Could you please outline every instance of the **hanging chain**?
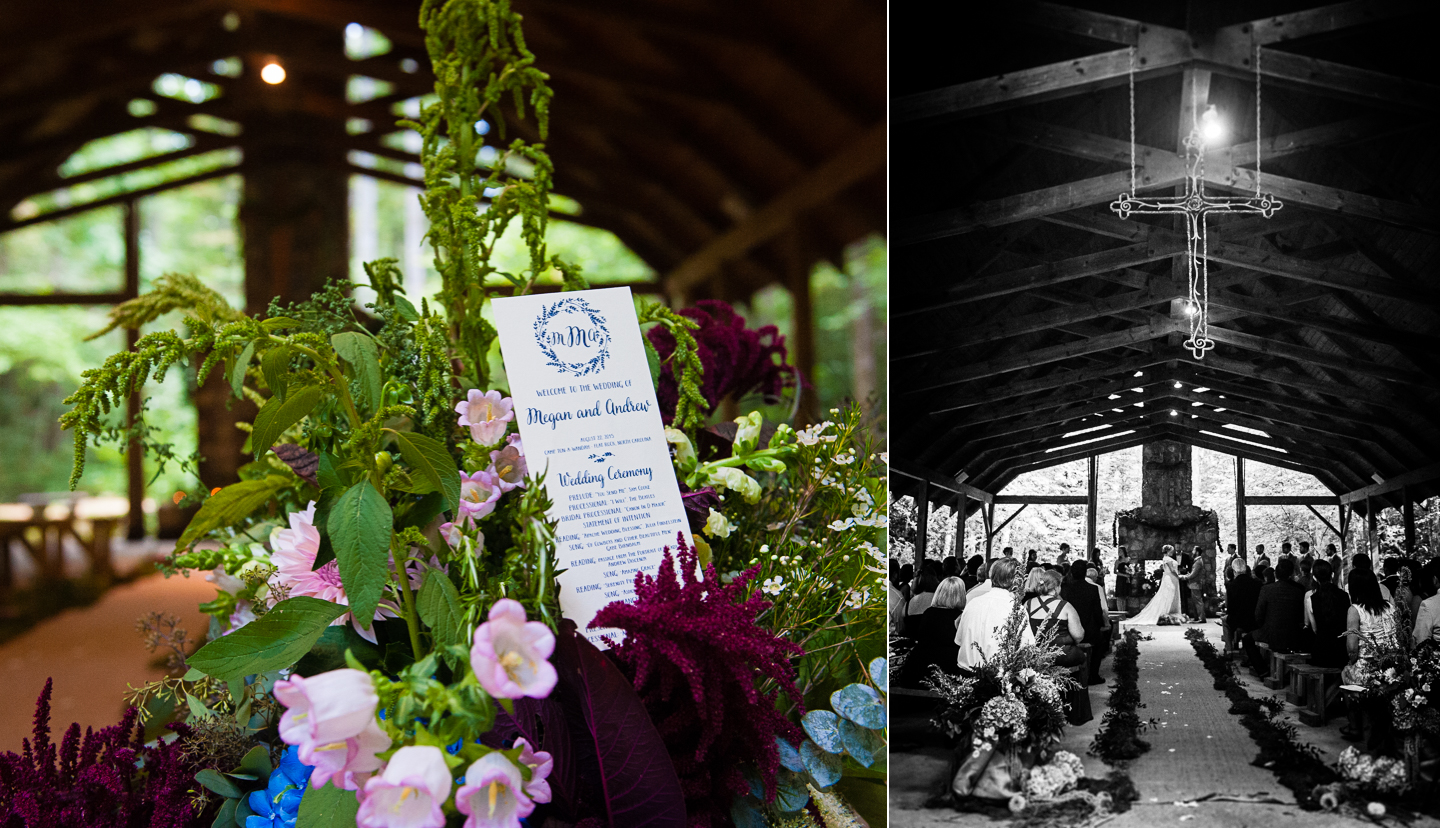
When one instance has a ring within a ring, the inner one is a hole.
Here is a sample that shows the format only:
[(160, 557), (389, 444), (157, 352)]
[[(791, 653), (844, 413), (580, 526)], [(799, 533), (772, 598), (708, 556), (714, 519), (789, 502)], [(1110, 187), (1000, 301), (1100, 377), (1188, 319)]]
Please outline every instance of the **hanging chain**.
[(1255, 178), (1257, 199), (1261, 197), (1261, 84), (1260, 62), (1261, 56), (1261, 47), (1258, 40), (1255, 45), (1255, 54), (1254, 58), (1256, 89), (1256, 160), (1256, 173)]
[(1137, 47), (1132, 45), (1129, 50), (1129, 70), (1128, 74), (1129, 94), (1130, 155), (1130, 177), (1131, 181), (1130, 194), (1132, 198), (1136, 193), (1135, 128), (1135, 89), (1134, 84), (1135, 62)]

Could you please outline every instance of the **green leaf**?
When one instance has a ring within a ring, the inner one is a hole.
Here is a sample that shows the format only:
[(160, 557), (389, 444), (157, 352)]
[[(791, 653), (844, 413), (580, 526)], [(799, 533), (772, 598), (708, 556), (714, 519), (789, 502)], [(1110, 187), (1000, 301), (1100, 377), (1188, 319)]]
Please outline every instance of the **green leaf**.
[(234, 823), (234, 816), (238, 802), (238, 800), (232, 799), (226, 799), (214, 820), (211, 824), (211, 828), (230, 828)]
[(269, 475), (261, 480), (241, 481), (222, 488), (219, 493), (206, 500), (178, 540), (176, 546), (177, 551), (183, 550), (209, 532), (221, 527), (233, 525), (242, 520), (273, 498), (277, 492), (288, 485), (287, 479), (280, 475)]
[(280, 602), (266, 614), (233, 632), (207, 644), (188, 659), (189, 665), (223, 681), (288, 667), (309, 651), (332, 621), (344, 614), (348, 607), (307, 596), (297, 596)]
[(190, 716), (197, 720), (213, 717), (214, 713), (204, 706), (203, 702), (187, 692), (185, 695), (186, 702), (190, 712)]
[(642, 337), (647, 363), (652, 380), (652, 384), (658, 385), (662, 370), (662, 363), (657, 351), (651, 343), (648, 337)]
[(392, 432), (396, 439), (401, 455), (410, 467), (430, 482), (434, 490), (442, 493), (450, 510), (458, 513), (461, 482), (458, 468), (453, 458), (442, 443), (424, 435), (407, 432)]
[(327, 528), (335, 553), (340, 575), (355, 618), (363, 629), (368, 630), (388, 579), (387, 558), (393, 523), (391, 507), (368, 480), (363, 480), (350, 488), (339, 498), (327, 519)]
[(296, 828), (352, 828), (356, 825), (359, 803), (356, 792), (344, 790), (333, 784), (327, 784), (322, 787), (309, 786), (305, 792), (299, 806)]
[(273, 317), (265, 320), (261, 324), (263, 329), (269, 332), (285, 328), (301, 327), (301, 323), (297, 320), (287, 317)]
[(237, 357), (231, 370), (230, 379), (233, 392), (236, 397), (240, 397), (247, 368), (255, 350), (255, 342), (249, 342)]
[(405, 321), (412, 323), (418, 322), (420, 318), (419, 312), (407, 298), (402, 295), (396, 294), (393, 298), (393, 304), (400, 318)]
[(205, 769), (195, 774), (195, 780), (206, 788), (223, 797), (231, 799), (237, 799), (243, 796), (243, 791), (231, 780), (223, 774), (213, 769)]
[(267, 748), (262, 745), (257, 745), (248, 752), (242, 759), (237, 769), (239, 772), (252, 774), (259, 778), (267, 778), (273, 770)]
[(274, 397), (283, 401), (287, 394), (289, 382), (289, 368), (293, 353), (290, 347), (282, 345), (270, 348), (261, 358), (261, 368), (266, 384)]
[(269, 451), (284, 431), (299, 422), (315, 408), (323, 393), (321, 388), (314, 386), (303, 386), (283, 400), (273, 397), (256, 415), (251, 440), (251, 447), (257, 459)]
[(308, 653), (295, 664), (295, 674), (307, 677), (347, 666), (346, 652), (352, 653), (365, 671), (378, 667), (383, 653), (378, 646), (362, 638), (351, 624), (329, 626)]
[(343, 332), (331, 336), (331, 342), (337, 354), (353, 367), (353, 377), (358, 383), (368, 405), (367, 413), (372, 413), (380, 408), (383, 383), (378, 357), (378, 350), (374, 340), (370, 337), (356, 332)]
[(446, 574), (440, 570), (432, 569), (427, 571), (418, 597), (417, 608), (421, 618), (431, 629), (438, 645), (464, 644), (463, 613), (458, 592)]

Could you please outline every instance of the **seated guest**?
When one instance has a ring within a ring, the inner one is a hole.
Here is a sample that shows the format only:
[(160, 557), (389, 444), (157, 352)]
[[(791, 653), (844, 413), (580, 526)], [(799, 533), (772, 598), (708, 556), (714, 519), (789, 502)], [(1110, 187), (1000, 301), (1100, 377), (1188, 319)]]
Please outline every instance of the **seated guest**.
[(958, 668), (958, 650), (955, 642), (956, 628), (966, 602), (963, 581), (957, 577), (949, 577), (942, 581), (935, 591), (933, 601), (916, 626), (916, 645), (904, 662), (904, 686), (919, 686), (920, 680), (930, 675), (932, 666), (937, 665), (946, 672), (955, 673)]
[[(955, 636), (955, 641), (958, 647), (957, 664), (962, 669), (973, 670), (994, 656), (1002, 646), (1010, 646), (1000, 638), (1018, 598), (1015, 593), (1024, 586), (1018, 582), (1019, 562), (1011, 556), (992, 562), (989, 572), (990, 589), (978, 597), (969, 593)], [(1021, 626), (1020, 645), (1034, 644), (1034, 636), (1029, 624)]]
[(1308, 592), (1315, 588), (1315, 584), (1312, 577), (1312, 570), (1314, 561), (1311, 557), (1302, 555), (1298, 558), (1299, 564), (1299, 574), (1297, 578), (1297, 582), (1302, 588)]
[(1088, 684), (1104, 683), (1099, 672), (1100, 662), (1103, 657), (1104, 636), (1103, 629), (1108, 623), (1108, 616), (1101, 605), (1099, 592), (1085, 578), (1087, 563), (1084, 559), (1071, 562), (1069, 572), (1070, 580), (1062, 586), (1061, 596), (1076, 609), (1085, 631), (1085, 643), (1091, 644)]
[(982, 569), (984, 562), (984, 558), (977, 554), (968, 559), (964, 572), (960, 576), (965, 583), (967, 591), (974, 588), (983, 579)]
[(1046, 631), (1054, 629), (1056, 633), (1055, 644), (1063, 650), (1063, 655), (1054, 663), (1059, 666), (1068, 667), (1080, 664), (1085, 660), (1085, 653), (1078, 645), (1084, 639), (1085, 630), (1076, 610), (1059, 595), (1060, 583), (1053, 573), (1043, 568), (1032, 571), (1027, 583), (1027, 591), (1034, 591), (1037, 597), (1028, 600), (1025, 606), (1030, 620), (1031, 628), (1037, 639)]
[(1256, 631), (1247, 642), (1246, 651), (1255, 674), (1263, 678), (1268, 675), (1269, 663), (1256, 645), (1257, 640), (1268, 644), (1273, 652), (1295, 652), (1304, 630), (1304, 592), (1294, 580), (1295, 566), (1293, 558), (1281, 558), (1275, 569), (1275, 583), (1262, 586), (1255, 608)]
[(907, 606), (907, 635), (915, 638), (920, 618), (932, 603), (935, 590), (939, 587), (941, 570), (938, 561), (928, 560), (922, 564), (920, 575), (915, 584), (914, 593)]
[(959, 560), (956, 556), (952, 555), (944, 558), (942, 562), (942, 580), (946, 578), (959, 576), (961, 568)]
[[(1351, 578), (1356, 571), (1363, 570), (1375, 575), (1371, 558), (1368, 554), (1362, 553), (1358, 553), (1352, 557), (1351, 568)], [(1384, 584), (1379, 582), (1377, 575), (1376, 577), (1378, 586), (1385, 601), (1390, 603), (1393, 599), (1391, 592)], [(1356, 601), (1352, 591), (1351, 595), (1352, 603)]]
[(1254, 612), (1262, 584), (1250, 573), (1248, 565), (1242, 557), (1235, 557), (1231, 563), (1231, 577), (1226, 586), (1226, 618), (1231, 639), (1229, 643), (1232, 648), (1238, 648), (1241, 637), (1255, 631)]
[(1276, 581), (1274, 568), (1267, 564), (1257, 564), (1254, 573), (1255, 577), (1259, 580), (1262, 586), (1274, 583)]
[(1440, 641), (1440, 559), (1433, 559), (1421, 568), (1417, 584), (1419, 594), (1424, 596), (1419, 605), (1411, 637), (1412, 647), (1428, 640)]
[[(1376, 575), (1368, 568), (1353, 570), (1350, 581), (1350, 597), (1352, 601), (1347, 618), (1347, 645), (1349, 663), (1342, 673), (1342, 678), (1346, 683), (1363, 684), (1365, 676), (1373, 669), (1374, 662), (1383, 651), (1398, 647), (1397, 613), (1392, 602), (1383, 598)], [(1353, 739), (1360, 736), (1362, 727), (1368, 753), (1377, 754), (1389, 752), (1391, 739), (1391, 710), (1388, 702), (1371, 701), (1350, 706), (1351, 726), (1341, 734)]]
[(1343, 667), (1348, 661), (1345, 637), (1350, 599), (1345, 592), (1333, 584), (1333, 569), (1328, 561), (1323, 558), (1314, 562), (1311, 573), (1316, 586), (1304, 596), (1306, 625), (1313, 633), (1310, 664), (1321, 667), (1334, 668)]
[(912, 594), (913, 584), (915, 573), (913, 564), (903, 564), (900, 569), (900, 581), (897, 586), (907, 604)]

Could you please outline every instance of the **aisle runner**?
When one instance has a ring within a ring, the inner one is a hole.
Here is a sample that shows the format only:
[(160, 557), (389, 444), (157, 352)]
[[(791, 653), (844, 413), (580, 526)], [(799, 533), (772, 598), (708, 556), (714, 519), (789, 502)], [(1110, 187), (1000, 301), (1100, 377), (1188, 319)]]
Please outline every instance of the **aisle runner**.
[[(1281, 801), (1293, 802), (1293, 797), (1269, 771), (1250, 765), (1259, 751), (1237, 717), (1228, 712), (1230, 703), (1223, 693), (1213, 689), (1213, 681), (1184, 637), (1185, 626), (1141, 627), (1155, 637), (1153, 641), (1141, 641), (1139, 653), (1139, 689), (1146, 708), (1140, 712), (1142, 719), (1154, 718), (1159, 724), (1141, 737), (1151, 744), (1151, 750), (1133, 763), (1129, 772), (1140, 793), (1140, 805), (1158, 803), (1173, 807), (1174, 800), (1188, 800), (1210, 793), (1245, 795), (1265, 791)], [(1210, 623), (1204, 631), (1213, 639), (1218, 638), (1218, 627)]]

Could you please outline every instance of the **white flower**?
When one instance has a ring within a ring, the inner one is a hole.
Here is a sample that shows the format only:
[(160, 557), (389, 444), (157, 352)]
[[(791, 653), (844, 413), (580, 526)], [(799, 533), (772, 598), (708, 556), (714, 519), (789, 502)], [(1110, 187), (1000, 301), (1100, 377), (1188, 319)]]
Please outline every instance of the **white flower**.
[(849, 519), (832, 521), (829, 525), (829, 528), (833, 531), (842, 531), (851, 528), (855, 522), (853, 518)]
[(851, 590), (846, 597), (846, 605), (851, 609), (859, 609), (868, 604), (870, 597), (870, 592), (868, 586), (862, 590)]
[(879, 549), (870, 542), (867, 541), (860, 543), (859, 550), (866, 553), (876, 560), (883, 562), (883, 556)]
[(856, 459), (853, 453), (843, 453), (843, 452), (834, 458), (834, 462), (841, 465), (849, 465)]
[(880, 461), (886, 465), (888, 465), (888, 452), (880, 452), (879, 457)]
[(706, 534), (712, 537), (723, 538), (729, 537), (734, 527), (723, 514), (711, 507), (705, 526), (702, 528)]
[(777, 576), (763, 580), (762, 591), (767, 594), (772, 595), (779, 595), (785, 587), (782, 576)]
[(822, 432), (833, 423), (828, 421), (808, 427), (796, 433), (796, 440), (802, 445), (809, 446), (814, 446), (820, 441)]

